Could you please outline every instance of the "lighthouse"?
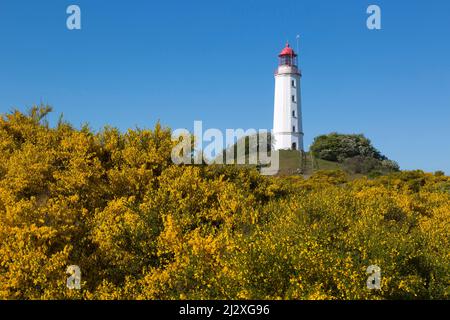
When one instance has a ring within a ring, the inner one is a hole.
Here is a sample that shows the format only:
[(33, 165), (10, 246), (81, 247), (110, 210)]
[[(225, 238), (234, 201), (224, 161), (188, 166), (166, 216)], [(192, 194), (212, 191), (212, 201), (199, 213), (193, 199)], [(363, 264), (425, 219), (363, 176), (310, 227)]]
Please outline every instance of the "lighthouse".
[(273, 145), (275, 150), (304, 150), (303, 143), (303, 136), (300, 87), (301, 72), (297, 63), (297, 55), (292, 48), (291, 49), (288, 42), (285, 47), (278, 56), (278, 66), (275, 75), (274, 115), (273, 132), (274, 141)]

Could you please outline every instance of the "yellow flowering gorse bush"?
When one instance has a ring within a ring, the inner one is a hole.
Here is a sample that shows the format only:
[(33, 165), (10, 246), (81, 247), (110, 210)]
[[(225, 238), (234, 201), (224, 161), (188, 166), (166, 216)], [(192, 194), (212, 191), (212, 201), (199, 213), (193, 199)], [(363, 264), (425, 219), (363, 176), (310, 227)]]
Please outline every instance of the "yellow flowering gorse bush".
[[(362, 178), (350, 181), (343, 171), (317, 172), (307, 180), (299, 176), (283, 177), (263, 177), (255, 169), (235, 166), (177, 166), (172, 164), (170, 154), (175, 142), (171, 142), (171, 132), (157, 124), (154, 130), (130, 130), (124, 134), (109, 126), (96, 134), (86, 127), (78, 130), (61, 120), (54, 129), (44, 121), (49, 108), (41, 106), (26, 114), (16, 111), (0, 117), (0, 299), (445, 299), (449, 299), (450, 225), (450, 178), (441, 174), (430, 174), (419, 171), (401, 172), (372, 179)], [(66, 285), (68, 265), (78, 265), (82, 273), (81, 290), (69, 290)], [(381, 268), (381, 290), (368, 290), (366, 268), (374, 264)]]

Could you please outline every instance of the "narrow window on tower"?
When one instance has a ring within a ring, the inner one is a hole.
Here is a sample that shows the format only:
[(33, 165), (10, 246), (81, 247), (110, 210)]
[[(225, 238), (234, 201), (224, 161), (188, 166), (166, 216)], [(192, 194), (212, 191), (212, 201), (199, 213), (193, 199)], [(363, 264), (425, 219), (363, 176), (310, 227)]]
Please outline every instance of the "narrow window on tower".
[(296, 80), (294, 79), (292, 79), (291, 82), (292, 87), (295, 88), (296, 88)]
[(292, 97), (292, 102), (296, 103), (296, 97), (297, 96), (293, 95), (292, 95), (291, 99)]
[(296, 117), (295, 112), (295, 110), (293, 110), (292, 113), (292, 117), (296, 118), (294, 117)]
[(297, 127), (293, 126), (293, 132), (296, 132), (296, 128)]

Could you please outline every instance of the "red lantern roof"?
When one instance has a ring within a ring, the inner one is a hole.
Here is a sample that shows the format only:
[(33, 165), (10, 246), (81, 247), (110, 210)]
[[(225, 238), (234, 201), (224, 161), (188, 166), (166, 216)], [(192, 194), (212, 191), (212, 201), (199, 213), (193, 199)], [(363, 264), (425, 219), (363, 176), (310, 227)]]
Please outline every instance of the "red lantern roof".
[(279, 57), (286, 56), (291, 56), (296, 57), (297, 55), (292, 48), (291, 49), (289, 43), (286, 43), (286, 47), (280, 52)]

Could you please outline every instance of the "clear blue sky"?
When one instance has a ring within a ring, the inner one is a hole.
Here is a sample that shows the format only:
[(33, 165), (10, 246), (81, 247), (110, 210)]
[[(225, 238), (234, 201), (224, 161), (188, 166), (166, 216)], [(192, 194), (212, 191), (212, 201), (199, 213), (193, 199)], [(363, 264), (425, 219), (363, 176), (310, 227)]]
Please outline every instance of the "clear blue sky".
[[(166, 1), (44, 0), (40, 1), (0, 0), (0, 114), (15, 107), (24, 110), (33, 104), (42, 102), (51, 104), (55, 110), (54, 120), (60, 112), (69, 121), (78, 126), (86, 121), (96, 130), (108, 124), (124, 130), (133, 126), (152, 127), (158, 119), (168, 127), (193, 129), (193, 120), (203, 120), (205, 127), (224, 128), (272, 128), (274, 72), (277, 54), (288, 38), (293, 43), (297, 34), (301, 34), (300, 64), (303, 71), (302, 86), (305, 140), (307, 147), (315, 136), (335, 131), (345, 133), (363, 133), (387, 156), (398, 161), (403, 169), (443, 170), (450, 174), (450, 0), (418, 1), (351, 0), (347, 1), (302, 0), (266, 1), (227, 0), (215, 1)], [(366, 27), (366, 9), (369, 4), (378, 4), (382, 10), (382, 31), (369, 31)], [(66, 27), (66, 7), (71, 4), (80, 5), (82, 12), (82, 31), (69, 31)]]

